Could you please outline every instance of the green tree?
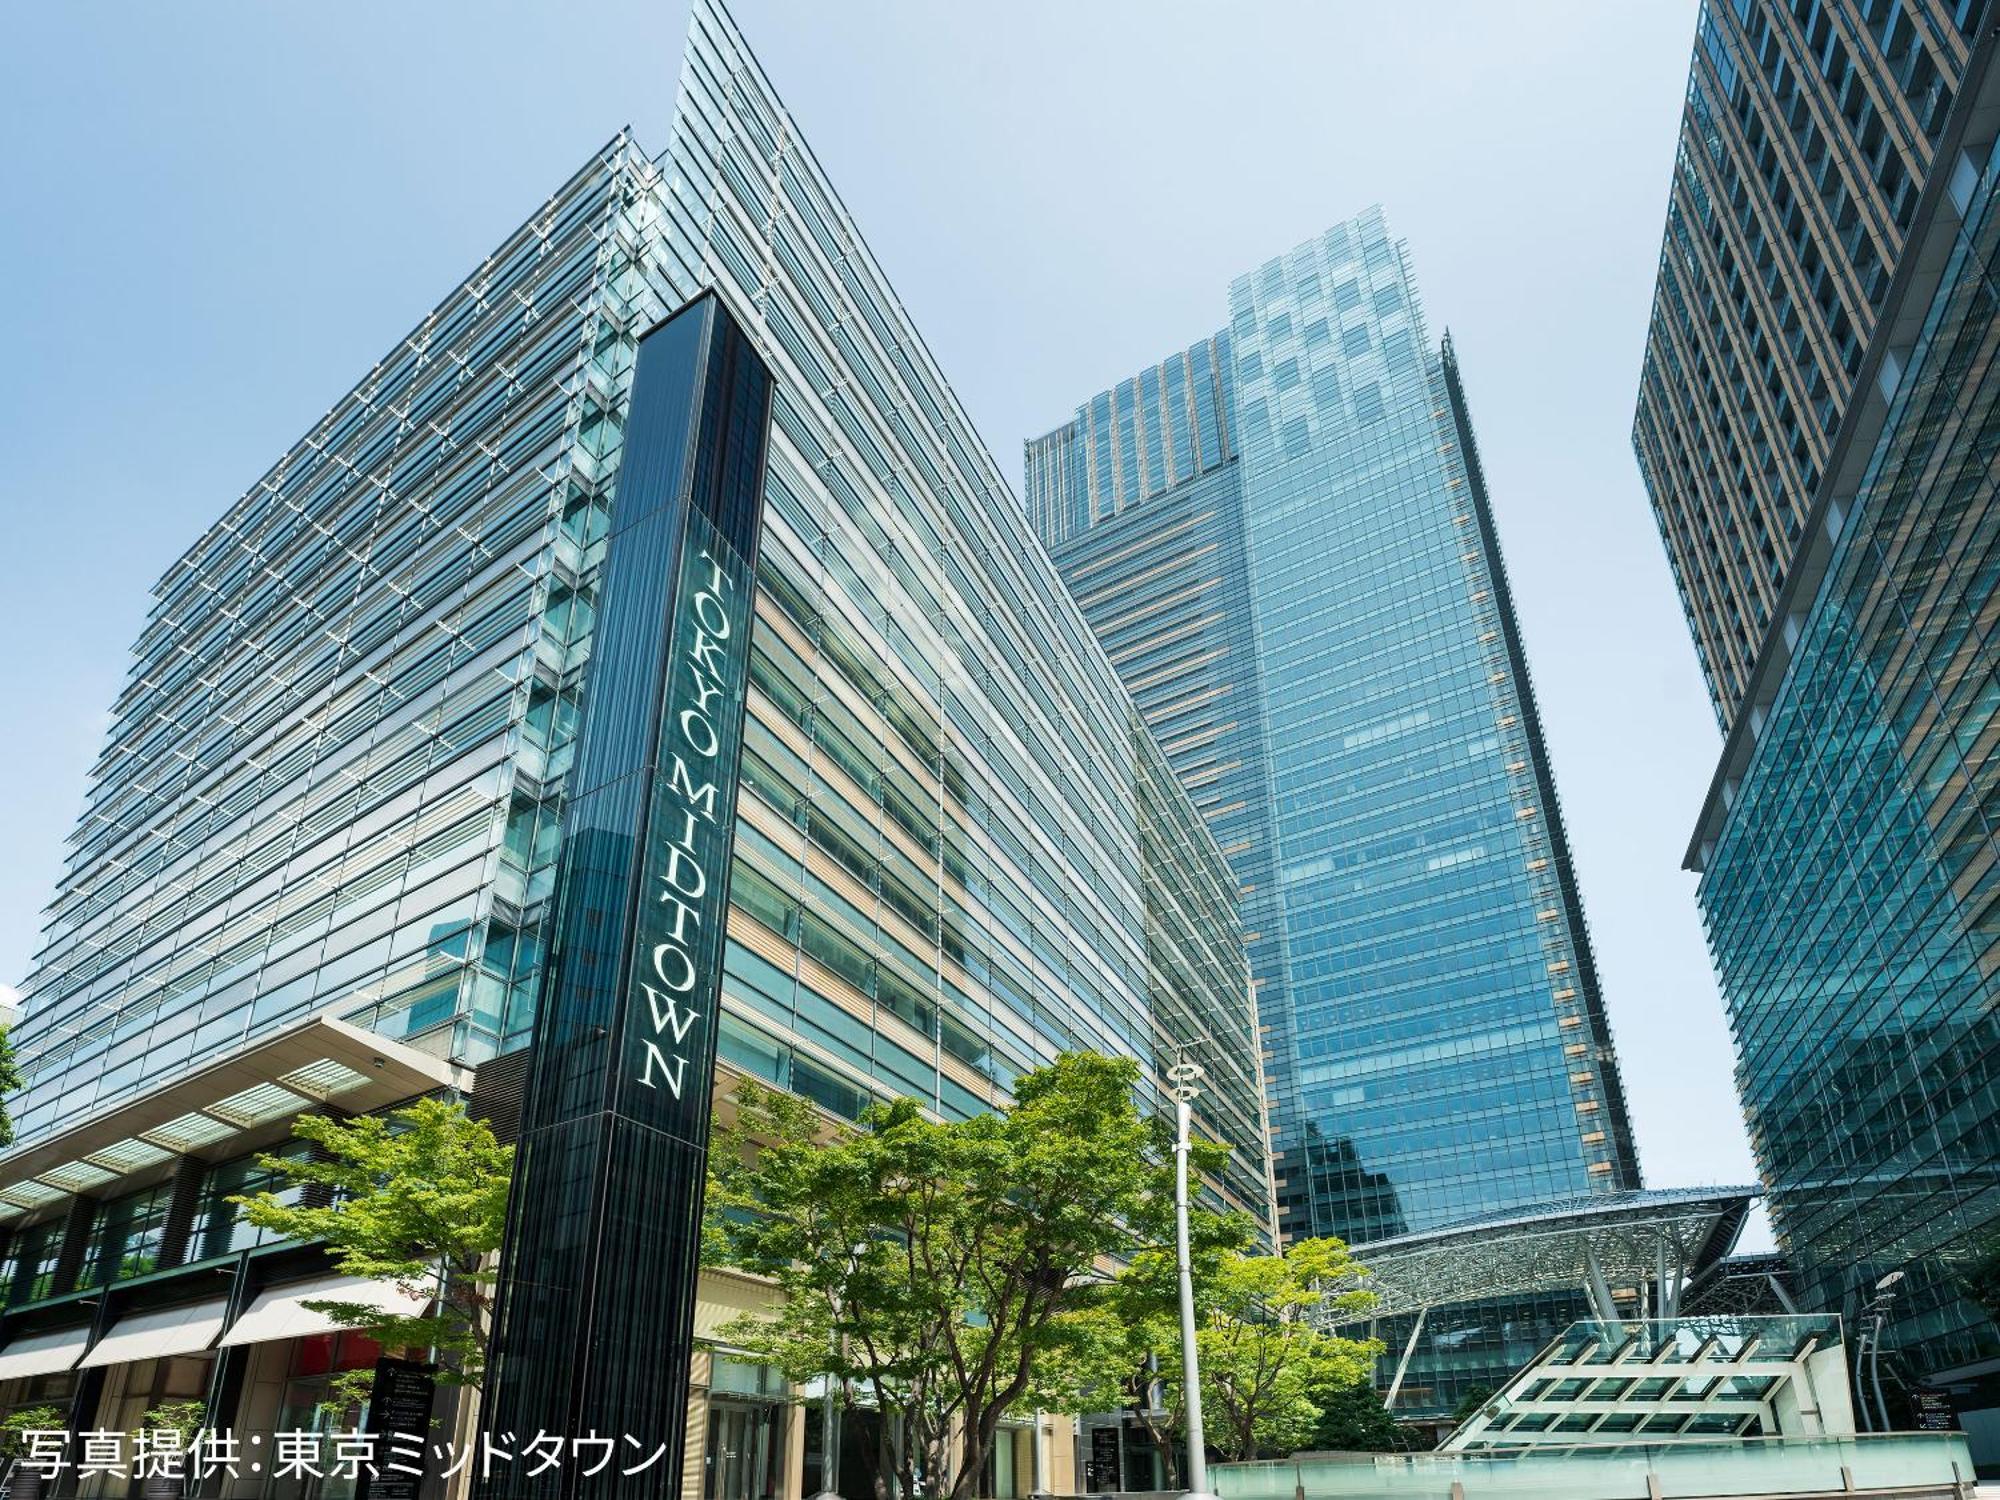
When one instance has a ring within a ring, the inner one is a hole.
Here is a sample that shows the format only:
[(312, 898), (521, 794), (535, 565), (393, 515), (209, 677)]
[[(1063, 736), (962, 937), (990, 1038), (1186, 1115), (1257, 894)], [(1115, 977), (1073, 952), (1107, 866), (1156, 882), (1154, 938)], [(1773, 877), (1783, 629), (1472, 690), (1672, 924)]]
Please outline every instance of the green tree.
[(66, 1427), (66, 1414), (54, 1405), (36, 1405), (16, 1409), (0, 1421), (0, 1456), (18, 1458), (28, 1451), (27, 1433), (60, 1431)]
[(744, 1258), (730, 1227), (762, 1212), (756, 1168), (761, 1153), (778, 1145), (807, 1149), (838, 1134), (825, 1113), (809, 1098), (773, 1089), (751, 1078), (742, 1079), (712, 1114), (702, 1230), (701, 1263), (705, 1266), (740, 1265)]
[(1485, 1406), (1497, 1393), (1493, 1386), (1476, 1383), (1466, 1389), (1451, 1414), (1451, 1420), (1455, 1423), (1463, 1423)]
[(1307, 1315), (1327, 1296), (1344, 1311), (1365, 1311), (1375, 1300), (1370, 1292), (1333, 1290), (1362, 1274), (1343, 1242), (1332, 1237), (1296, 1241), (1278, 1255), (1224, 1257), (1203, 1297), (1208, 1311), (1197, 1337), (1207, 1438), (1225, 1457), (1240, 1460), (1296, 1450), (1311, 1443), (1323, 1412), (1314, 1395), (1340, 1385), (1366, 1385), (1383, 1347), (1379, 1340), (1350, 1340), (1319, 1330)]
[(975, 1493), (1003, 1413), (1027, 1399), (1074, 1410), (1086, 1386), (1116, 1364), (1105, 1357), (1108, 1264), (1169, 1242), (1173, 1172), (1168, 1133), (1135, 1106), (1139, 1069), (1129, 1061), (1076, 1052), (1018, 1078), (1009, 1111), (938, 1123), (910, 1099), (871, 1108), (855, 1131), (809, 1141), (768, 1101), (751, 1106), (752, 1117), (781, 1138), (723, 1164), (722, 1198), (710, 1224), (734, 1261), (776, 1279), (785, 1296), (773, 1316), (738, 1320), (724, 1335), (800, 1381), (825, 1376), (867, 1391), (885, 1418), (870, 1463), (877, 1496), (930, 1494), (961, 1500)]
[(17, 1409), (0, 1422), (0, 1478), (4, 1478), (8, 1495), (16, 1500), (40, 1500), (48, 1476), (45, 1468), (28, 1466), (26, 1460), (31, 1450), (29, 1434), (59, 1432), (66, 1427), (66, 1414), (53, 1405), (39, 1405)]
[[(291, 1239), (322, 1241), (342, 1274), (393, 1281), (408, 1297), (435, 1304), (422, 1315), (389, 1314), (363, 1303), (315, 1298), (303, 1305), (389, 1348), (425, 1347), (434, 1352), (442, 1383), (477, 1386), (483, 1377), (490, 1344), (493, 1273), (486, 1262), (502, 1239), (513, 1151), (499, 1145), (485, 1122), (469, 1118), (462, 1103), (425, 1098), (388, 1114), (341, 1119), (307, 1115), (294, 1122), (294, 1134), (320, 1148), (310, 1160), (267, 1155), (261, 1161), (289, 1184), (318, 1188), (330, 1206), (287, 1204), (271, 1192), (235, 1198), (250, 1223)], [(342, 1409), (366, 1397), (372, 1372), (356, 1371), (337, 1379), (325, 1404)]]
[[(1302, 1241), (1282, 1256), (1248, 1255), (1248, 1225), (1212, 1217), (1205, 1226), (1197, 1216), (1191, 1245), (1208, 1445), (1232, 1458), (1319, 1445), (1320, 1424), (1328, 1405), (1357, 1387), (1379, 1406), (1366, 1384), (1379, 1343), (1341, 1339), (1317, 1331), (1305, 1316), (1329, 1292), (1344, 1308), (1362, 1312), (1374, 1302), (1371, 1293), (1335, 1290), (1362, 1274), (1339, 1240)], [(1176, 1272), (1172, 1253), (1162, 1247), (1134, 1255), (1096, 1315), (1104, 1322), (1095, 1389), (1119, 1388), (1160, 1456), (1169, 1489), (1180, 1487), (1185, 1418)]]
[[(1179, 1302), (1176, 1258), (1170, 1247), (1140, 1251), (1120, 1273), (1102, 1307), (1092, 1314), (1102, 1322), (1095, 1349), (1098, 1364), (1081, 1379), (1071, 1378), (1069, 1385), (1088, 1392), (1117, 1391), (1120, 1404), (1131, 1410), (1158, 1456), (1167, 1489), (1180, 1489), (1185, 1427), (1185, 1383), (1181, 1376)], [(1224, 1261), (1245, 1253), (1251, 1242), (1250, 1224), (1239, 1216), (1222, 1216), (1196, 1209), (1190, 1216), (1190, 1262), (1199, 1318), (1213, 1313), (1212, 1292)], [(1093, 1404), (1113, 1404), (1100, 1398)]]
[(1397, 1421), (1384, 1405), (1382, 1394), (1368, 1381), (1342, 1381), (1312, 1389), (1309, 1397), (1320, 1410), (1310, 1446), (1317, 1451), (1379, 1452), (1406, 1451), (1416, 1446), (1412, 1432)]
[[(19, 1068), (8, 1029), (0, 1026), (0, 1098), (9, 1097), (22, 1087), (24, 1080)], [(0, 1102), (0, 1148), (10, 1145), (15, 1139), (14, 1127), (4, 1104)]]
[(162, 1402), (148, 1409), (140, 1418), (139, 1425), (142, 1430), (172, 1432), (178, 1437), (183, 1448), (191, 1444), (201, 1429), (206, 1409), (203, 1401), (195, 1399), (176, 1399)]
[[(187, 1456), (202, 1427), (206, 1411), (204, 1402), (196, 1399), (177, 1399), (163, 1402), (148, 1409), (139, 1420), (140, 1432), (150, 1434), (157, 1443), (159, 1434), (171, 1433), (175, 1439), (170, 1448), (155, 1450), (163, 1460), (140, 1482), (139, 1493), (143, 1500), (177, 1500), (186, 1493), (189, 1483)], [(180, 1454), (178, 1461), (167, 1456), (172, 1453)]]

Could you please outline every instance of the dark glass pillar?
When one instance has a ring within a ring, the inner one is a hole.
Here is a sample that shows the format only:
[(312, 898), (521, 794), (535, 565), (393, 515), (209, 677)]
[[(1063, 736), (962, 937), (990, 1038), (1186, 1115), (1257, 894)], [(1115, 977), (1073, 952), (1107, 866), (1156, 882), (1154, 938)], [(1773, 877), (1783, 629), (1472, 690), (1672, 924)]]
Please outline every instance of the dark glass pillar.
[[(528, 1478), (530, 1463), (500, 1464), (478, 1490), (485, 1500), (669, 1497), (679, 1492), (729, 873), (771, 393), (769, 372), (718, 298), (707, 293), (654, 328), (639, 343), (564, 831), (553, 939), (545, 967), (502, 1263), (494, 1366), (482, 1427), (522, 1448), (537, 1435), (612, 1437), (616, 1459), (590, 1479), (572, 1462)], [(665, 1451), (638, 1474), (621, 1476), (664, 1444)]]
[(175, 1268), (200, 1257), (197, 1220), (207, 1168), (206, 1162), (191, 1156), (182, 1156), (175, 1163), (169, 1191), (169, 1202), (164, 1222), (158, 1263), (160, 1269)]

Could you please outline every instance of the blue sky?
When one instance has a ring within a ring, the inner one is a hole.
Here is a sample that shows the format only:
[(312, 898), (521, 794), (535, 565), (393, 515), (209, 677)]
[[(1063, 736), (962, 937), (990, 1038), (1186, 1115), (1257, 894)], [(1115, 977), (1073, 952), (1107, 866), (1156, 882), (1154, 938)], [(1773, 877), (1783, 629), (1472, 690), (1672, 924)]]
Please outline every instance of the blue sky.
[[(1650, 1183), (1748, 1181), (1754, 1176), (1731, 1083), (1732, 1057), (1682, 855), (1719, 743), (1628, 438), (1695, 11), (1694, 0), (1545, 0), (1513, 6), (1144, 0), (937, 5), (914, 0), (736, 0), (735, 13), (1005, 470), (1018, 476), (1021, 441), (1064, 421), (1077, 400), (1223, 324), (1228, 279), (1375, 201), (1409, 243), (1433, 332), (1453, 331), (1466, 378)], [(152, 583), (185, 545), (592, 150), (626, 123), (656, 146), (668, 130), (684, 15), (681, 3), (491, 3), (123, 6), (82, 1), (16, 9), (0, 68), (0, 187), (13, 212), (0, 245), (0, 426), (8, 456), (0, 491), (16, 566), (4, 611), (14, 648), (0, 657), (10, 728), (0, 747), (0, 980), (20, 980)]]

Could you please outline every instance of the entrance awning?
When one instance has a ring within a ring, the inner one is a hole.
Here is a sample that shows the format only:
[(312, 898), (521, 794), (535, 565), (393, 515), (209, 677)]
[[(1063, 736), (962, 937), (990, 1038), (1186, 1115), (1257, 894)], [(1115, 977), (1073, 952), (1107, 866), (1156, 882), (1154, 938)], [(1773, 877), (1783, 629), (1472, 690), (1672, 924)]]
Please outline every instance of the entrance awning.
[(89, 1344), (90, 1332), (89, 1324), (78, 1327), (17, 1338), (0, 1351), (0, 1380), (54, 1373), (73, 1368)]
[(199, 1353), (209, 1348), (222, 1328), (227, 1310), (226, 1299), (219, 1298), (183, 1306), (135, 1313), (119, 1319), (81, 1362), (78, 1368), (93, 1368), (153, 1358)]
[(224, 1347), (305, 1337), (333, 1331), (340, 1326), (324, 1314), (305, 1307), (304, 1302), (322, 1300), (364, 1304), (398, 1316), (420, 1316), (430, 1297), (410, 1297), (395, 1281), (334, 1275), (265, 1289), (219, 1341)]

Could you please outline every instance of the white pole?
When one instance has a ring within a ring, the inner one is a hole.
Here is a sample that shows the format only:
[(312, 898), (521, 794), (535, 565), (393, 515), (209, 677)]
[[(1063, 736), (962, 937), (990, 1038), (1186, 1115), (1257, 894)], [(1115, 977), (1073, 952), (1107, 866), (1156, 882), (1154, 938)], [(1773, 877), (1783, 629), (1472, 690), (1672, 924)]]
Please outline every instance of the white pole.
[(1384, 1400), (1384, 1409), (1393, 1413), (1394, 1404), (1425, 1323), (1429, 1305), (1420, 1308), (1396, 1368), (1389, 1388)]
[(1879, 1372), (1879, 1352), (1886, 1320), (1886, 1299), (1884, 1299), (1884, 1310), (1877, 1312), (1868, 1351), (1870, 1378), (1880, 1425), (1876, 1430), (1883, 1433), (1889, 1432), (1891, 1428)]
[(1176, 1165), (1175, 1193), (1177, 1258), (1188, 1455), (1189, 1500), (1213, 1500), (1208, 1486), (1190, 1254), (1189, 1207), (1190, 1102), (1196, 1091), (1194, 1083), (1202, 1071), (1190, 1063), (1175, 1067), (1177, 1136), (1175, 1145)]

